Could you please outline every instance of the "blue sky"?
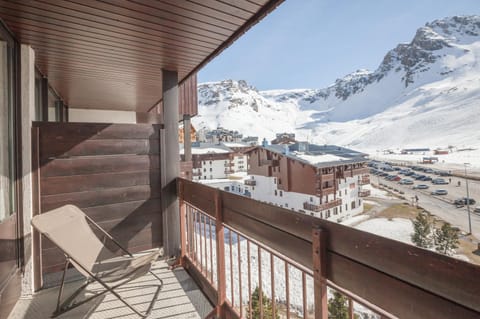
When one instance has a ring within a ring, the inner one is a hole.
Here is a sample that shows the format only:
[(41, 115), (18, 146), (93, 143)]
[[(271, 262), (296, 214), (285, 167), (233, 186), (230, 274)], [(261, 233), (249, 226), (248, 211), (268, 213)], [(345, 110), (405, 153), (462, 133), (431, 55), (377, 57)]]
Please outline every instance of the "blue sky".
[(387, 52), (401, 42), (410, 42), (416, 30), (427, 22), (448, 16), (461, 15), (480, 14), (480, 0), (303, 0), (287, 0), (199, 72), (199, 82), (216, 81), (227, 79), (245, 80), (260, 90), (298, 88), (322, 88), (347, 74), (359, 69), (375, 70)]

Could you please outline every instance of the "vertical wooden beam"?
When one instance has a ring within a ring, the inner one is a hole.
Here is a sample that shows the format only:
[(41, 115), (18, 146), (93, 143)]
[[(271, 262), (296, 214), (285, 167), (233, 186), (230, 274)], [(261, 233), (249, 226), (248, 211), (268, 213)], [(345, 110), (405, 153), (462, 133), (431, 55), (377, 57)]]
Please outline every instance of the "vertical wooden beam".
[(177, 186), (178, 188), (178, 193), (180, 210), (179, 211), (180, 217), (179, 215), (180, 223), (180, 231), (181, 247), (181, 251), (180, 260), (183, 265), (183, 258), (187, 255), (186, 246), (186, 204), (184, 201), (184, 192), (183, 183), (181, 183), (181, 180), (177, 180), (179, 181)]
[(64, 122), (64, 104), (62, 100), (57, 100), (55, 103), (55, 112), (57, 116), (57, 121), (60, 122)]
[(191, 124), (190, 115), (185, 114), (183, 117), (184, 133), (184, 161), (187, 162), (192, 161), (191, 140)]
[(41, 97), (40, 99), (41, 103), (41, 121), (43, 121), (47, 122), (48, 120), (48, 79), (44, 76), (41, 80), (41, 89), (40, 87), (41, 93)]
[(217, 268), (217, 288), (218, 292), (217, 311), (217, 316), (220, 318), (224, 318), (223, 307), (222, 307), (226, 299), (226, 283), (225, 260), (224, 237), (223, 214), (223, 208), (222, 199), (219, 190), (216, 190), (214, 199), (215, 203), (215, 209), (216, 225), (215, 229), (216, 233), (216, 246)]
[(176, 190), (176, 179), (180, 176), (179, 157), (179, 151), (178, 124), (179, 120), (178, 107), (178, 74), (174, 71), (162, 70), (163, 121), (164, 125), (164, 131), (161, 137), (161, 183), (163, 230), (163, 244), (166, 257), (179, 256), (180, 252), (180, 234), (179, 205)]
[(314, 282), (315, 315), (315, 319), (328, 319), (327, 285), (326, 284), (326, 232), (315, 226), (312, 231), (313, 264)]

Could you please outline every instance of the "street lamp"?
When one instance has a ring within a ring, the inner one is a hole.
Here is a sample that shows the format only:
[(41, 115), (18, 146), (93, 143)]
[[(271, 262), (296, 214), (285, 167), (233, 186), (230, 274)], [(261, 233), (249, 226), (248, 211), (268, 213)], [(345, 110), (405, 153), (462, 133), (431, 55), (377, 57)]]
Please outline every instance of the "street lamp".
[(467, 166), (471, 164), (469, 163), (464, 163), (465, 174), (466, 190), (467, 197), (466, 199), (467, 203), (467, 207), (469, 226), (469, 234), (472, 234), (471, 218), (470, 211), (470, 205), (469, 190), (468, 185), (467, 170)]

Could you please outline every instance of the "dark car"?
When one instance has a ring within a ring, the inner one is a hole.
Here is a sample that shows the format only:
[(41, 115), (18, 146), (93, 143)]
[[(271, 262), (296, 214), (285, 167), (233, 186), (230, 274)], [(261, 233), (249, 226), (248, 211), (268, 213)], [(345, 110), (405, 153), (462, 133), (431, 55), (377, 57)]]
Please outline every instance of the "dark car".
[(437, 179), (433, 179), (432, 182), (434, 184), (440, 185), (441, 184), (447, 184), (449, 183), (442, 178), (435, 178)]
[(461, 198), (454, 200), (454, 205), (458, 206), (462, 206), (467, 205), (467, 201), (469, 204), (469, 205), (473, 205), (477, 202), (472, 198), (468, 198), (468, 199), (465, 197)]
[(427, 177), (424, 175), (420, 175), (418, 176), (414, 179), (419, 180), (423, 180), (423, 178)]
[(426, 181), (431, 181), (432, 179), (432, 178), (428, 176), (425, 176), (419, 180)]

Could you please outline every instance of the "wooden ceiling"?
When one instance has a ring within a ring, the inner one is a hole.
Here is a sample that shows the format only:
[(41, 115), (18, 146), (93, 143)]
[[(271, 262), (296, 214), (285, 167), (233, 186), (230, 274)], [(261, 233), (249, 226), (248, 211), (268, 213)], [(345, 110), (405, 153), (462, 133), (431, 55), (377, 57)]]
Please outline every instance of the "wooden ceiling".
[(180, 82), (192, 75), (284, 0), (83, 0), (0, 0), (0, 16), (21, 43), (30, 44), (35, 50), (37, 67), (48, 78), (51, 85), (70, 107), (124, 110), (147, 111), (161, 99), (161, 69), (178, 70)]

